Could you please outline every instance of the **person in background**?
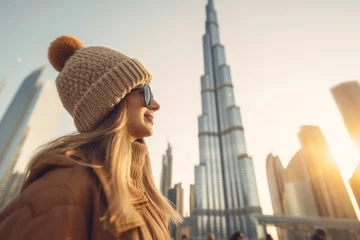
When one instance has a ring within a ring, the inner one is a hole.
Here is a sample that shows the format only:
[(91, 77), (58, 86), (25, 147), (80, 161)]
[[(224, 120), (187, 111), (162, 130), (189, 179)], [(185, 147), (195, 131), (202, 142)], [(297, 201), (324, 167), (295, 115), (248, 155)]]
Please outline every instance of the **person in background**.
[(156, 188), (153, 179), (148, 149), (143, 139), (153, 134), (154, 115), (160, 108), (150, 89), (151, 74), (139, 61), (110, 48), (99, 46), (86, 47), (74, 36), (61, 36), (51, 43), (48, 52), (48, 57), (51, 64), (59, 73), (56, 80), (58, 93), (64, 107), (72, 117), (78, 132), (61, 137), (43, 146), (33, 157), (26, 172), (26, 178), (20, 194), (0, 215), (0, 239), (18, 240), (23, 239), (82, 240), (125, 239), (140, 240), (155, 239), (159, 240), (170, 239), (168, 228), (169, 222), (178, 223), (183, 220)]
[(181, 240), (188, 240), (187, 236), (186, 235), (182, 235)]
[(310, 239), (315, 240), (326, 240), (328, 239), (327, 236), (326, 232), (322, 229), (316, 229), (314, 234), (312, 238)]
[(211, 233), (207, 236), (207, 240), (215, 240), (215, 235)]
[(229, 240), (245, 240), (245, 237), (243, 233), (239, 231), (235, 232), (231, 235), (231, 236)]
[(266, 240), (273, 240), (272, 236), (269, 234), (266, 235)]

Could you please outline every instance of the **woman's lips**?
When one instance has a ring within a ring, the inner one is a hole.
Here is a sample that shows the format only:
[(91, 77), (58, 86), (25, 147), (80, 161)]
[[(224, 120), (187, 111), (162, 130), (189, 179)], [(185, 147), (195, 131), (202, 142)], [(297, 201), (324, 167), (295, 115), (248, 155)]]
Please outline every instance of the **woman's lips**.
[(151, 114), (145, 114), (145, 118), (153, 124), (154, 120), (153, 122), (154, 116)]

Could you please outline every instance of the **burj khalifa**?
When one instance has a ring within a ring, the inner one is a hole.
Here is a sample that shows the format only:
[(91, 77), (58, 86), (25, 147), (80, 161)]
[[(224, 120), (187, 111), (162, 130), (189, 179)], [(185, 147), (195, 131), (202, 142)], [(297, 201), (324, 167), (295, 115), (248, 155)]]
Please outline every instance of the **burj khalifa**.
[(215, 239), (227, 239), (234, 231), (242, 231), (248, 240), (254, 240), (262, 236), (263, 230), (251, 215), (263, 213), (260, 206), (252, 158), (247, 154), (242, 121), (239, 107), (235, 103), (233, 87), (229, 65), (226, 63), (224, 46), (220, 43), (219, 32), (219, 27), (213, 1), (209, 0), (206, 7), (206, 32), (203, 37), (204, 74), (201, 78), (202, 113), (198, 120), (200, 156), (199, 165), (195, 167), (195, 202), (193, 234), (193, 239), (205, 239), (211, 233), (215, 235)]

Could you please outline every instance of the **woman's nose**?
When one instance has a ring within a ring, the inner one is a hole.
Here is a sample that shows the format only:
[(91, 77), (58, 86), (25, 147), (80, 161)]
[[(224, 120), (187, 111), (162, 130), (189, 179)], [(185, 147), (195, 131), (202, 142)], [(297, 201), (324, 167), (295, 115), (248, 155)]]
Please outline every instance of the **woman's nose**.
[(158, 102), (154, 99), (152, 99), (150, 106), (150, 108), (154, 111), (158, 111), (160, 108), (160, 106)]

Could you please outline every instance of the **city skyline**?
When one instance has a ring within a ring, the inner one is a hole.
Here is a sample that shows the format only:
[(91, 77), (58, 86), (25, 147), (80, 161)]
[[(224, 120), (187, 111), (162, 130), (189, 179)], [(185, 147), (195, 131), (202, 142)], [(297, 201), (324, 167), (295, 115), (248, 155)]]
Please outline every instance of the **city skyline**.
[[(360, 53), (360, 35), (353, 29), (359, 29), (360, 18), (356, 11), (360, 4), (347, 0), (335, 4), (319, 0), (293, 4), (282, 1), (269, 1), (251, 2), (230, 0), (216, 2), (221, 27), (220, 34), (227, 48), (227, 62), (231, 63), (235, 95), (242, 108), (243, 118), (248, 150), (253, 156), (261, 203), (265, 214), (272, 212), (265, 171), (265, 157), (272, 148), (285, 167), (299, 146), (295, 133), (300, 125), (313, 124), (321, 127), (344, 177), (347, 181), (353, 172), (359, 157), (348, 136), (340, 115), (329, 91), (330, 87), (343, 81), (360, 78), (356, 58)], [(58, 2), (51, 6), (47, 1), (39, 1), (31, 5), (9, 2), (6, 8), (0, 8), (0, 29), (8, 35), (0, 46), (3, 53), (0, 57), (0, 76), (4, 75), (14, 60), (20, 55), (24, 60), (16, 66), (0, 96), (0, 116), (3, 112), (23, 77), (34, 67), (47, 63), (46, 54), (49, 43), (61, 34), (74, 34), (87, 45), (108, 45), (140, 59), (150, 70), (154, 77), (152, 88), (162, 107), (156, 117), (153, 137), (147, 141), (150, 150), (155, 180), (160, 187), (161, 157), (168, 139), (174, 145), (174, 182), (183, 182), (186, 200), (188, 195), (188, 185), (193, 182), (193, 165), (198, 163), (197, 123), (195, 117), (200, 111), (200, 87), (197, 77), (202, 74), (202, 50), (200, 38), (203, 31), (204, 8), (206, 1), (193, 1), (185, 0), (171, 3), (165, 1), (141, 2), (124, 1), (105, 5), (90, 1), (74, 4), (69, 1)], [(73, 124), (68, 115), (64, 114), (58, 135), (74, 131)], [(69, 13), (70, 18), (55, 21), (60, 7)], [(174, 98), (173, 92), (168, 90), (174, 88), (190, 97)], [(57, 73), (49, 68), (46, 72), (46, 79), (54, 80)], [(96, 30), (84, 27), (85, 23), (101, 27)], [(175, 116), (170, 113), (174, 110), (182, 113)], [(24, 36), (37, 36), (28, 38), (24, 42)], [(187, 18), (182, 16), (187, 11)], [(144, 41), (143, 35), (149, 36)]]

